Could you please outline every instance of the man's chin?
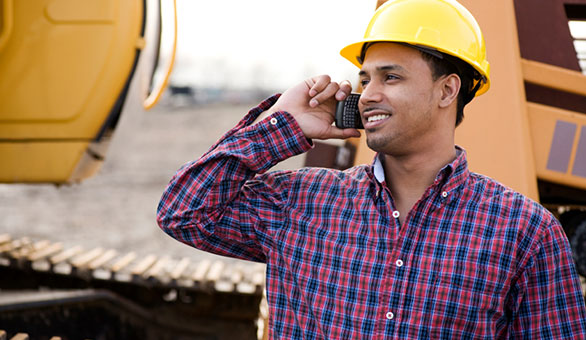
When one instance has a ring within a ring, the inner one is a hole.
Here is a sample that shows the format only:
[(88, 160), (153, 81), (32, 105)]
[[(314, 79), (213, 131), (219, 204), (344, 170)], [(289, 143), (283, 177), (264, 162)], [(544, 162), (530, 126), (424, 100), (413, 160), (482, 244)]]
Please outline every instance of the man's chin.
[(367, 136), (366, 140), (367, 146), (371, 149), (376, 152), (383, 152), (387, 143), (379, 138), (370, 138)]

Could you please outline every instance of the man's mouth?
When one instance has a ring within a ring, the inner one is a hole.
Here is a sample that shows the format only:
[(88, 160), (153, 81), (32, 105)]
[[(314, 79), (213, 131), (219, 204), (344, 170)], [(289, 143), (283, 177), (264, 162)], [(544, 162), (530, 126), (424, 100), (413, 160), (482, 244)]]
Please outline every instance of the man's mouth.
[(364, 110), (363, 115), (365, 120), (364, 124), (365, 129), (374, 128), (380, 124), (383, 124), (383, 122), (391, 117), (392, 113), (388, 110), (383, 108), (377, 107), (369, 107)]
[(390, 117), (390, 115), (384, 114), (378, 114), (380, 115), (376, 115), (368, 117), (367, 120), (370, 124), (370, 122), (374, 122), (386, 119), (386, 118)]

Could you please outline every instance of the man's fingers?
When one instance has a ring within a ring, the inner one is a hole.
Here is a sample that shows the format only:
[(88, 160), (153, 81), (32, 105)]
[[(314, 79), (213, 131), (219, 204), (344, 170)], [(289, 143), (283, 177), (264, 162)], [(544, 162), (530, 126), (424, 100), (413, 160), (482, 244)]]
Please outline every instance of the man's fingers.
[(310, 107), (315, 107), (323, 103), (332, 97), (339, 101), (344, 99), (352, 92), (352, 84), (347, 80), (345, 80), (340, 83), (332, 82), (330, 77), (326, 75), (315, 77), (308, 80), (307, 83), (310, 88), (308, 93), (311, 98), (309, 103)]
[(310, 87), (309, 93), (310, 97), (313, 97), (324, 90), (331, 82), (331, 80), (330, 76), (326, 75), (319, 75), (321, 76), (314, 77), (310, 79), (310, 83), (313, 83)]
[(327, 132), (328, 136), (324, 139), (332, 138), (341, 139), (345, 139), (353, 137), (360, 137), (361, 133), (356, 129), (351, 128), (341, 129), (331, 125)]
[(330, 82), (330, 83), (326, 85), (324, 89), (313, 97), (310, 101), (310, 105), (311, 107), (315, 107), (333, 97), (337, 93), (339, 89), (339, 85), (338, 84), (334, 82)]
[(351, 93), (352, 89), (351, 83), (347, 80), (343, 80), (339, 85), (340, 89), (336, 92), (335, 98), (339, 101), (343, 100)]

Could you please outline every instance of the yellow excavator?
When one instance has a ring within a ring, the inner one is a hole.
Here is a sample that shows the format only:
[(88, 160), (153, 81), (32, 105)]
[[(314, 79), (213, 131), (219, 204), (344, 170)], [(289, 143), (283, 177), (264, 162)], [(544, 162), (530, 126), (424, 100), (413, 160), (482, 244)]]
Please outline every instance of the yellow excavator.
[[(0, 183), (75, 183), (95, 174), (103, 162), (109, 142), (122, 116), (134, 112), (141, 112), (154, 106), (163, 92), (173, 66), (177, 26), (175, 0), (0, 0)], [(263, 268), (206, 260), (172, 259), (163, 254), (140, 257), (131, 249), (125, 254), (98, 246), (86, 252), (79, 246), (65, 247), (57, 240), (31, 240), (28, 236), (15, 239), (0, 231), (0, 339), (61, 339), (185, 339), (189, 338), (224, 339), (256, 339), (258, 335), (259, 306), (263, 295)], [(171, 51), (165, 62), (160, 62), (162, 25), (174, 31)], [(164, 76), (154, 77), (157, 66)]]
[(161, 3), (157, 0), (38, 0), (32, 1), (0, 0), (0, 155), (2, 162), (0, 169), (0, 183), (66, 183), (79, 181), (96, 173), (104, 159), (108, 143), (122, 114), (136, 107), (139, 101), (147, 108), (152, 107), (164, 89), (174, 58), (168, 58), (165, 77), (153, 85), (154, 69), (158, 66), (161, 30)]

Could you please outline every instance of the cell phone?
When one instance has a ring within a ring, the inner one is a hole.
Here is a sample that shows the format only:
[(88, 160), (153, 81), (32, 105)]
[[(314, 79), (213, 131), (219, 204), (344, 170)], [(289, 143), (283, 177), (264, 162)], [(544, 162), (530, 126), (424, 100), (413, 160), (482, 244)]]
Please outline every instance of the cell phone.
[(364, 129), (360, 115), (358, 107), (358, 101), (361, 95), (357, 93), (351, 93), (346, 99), (337, 102), (336, 108), (335, 119), (335, 123), (336, 127), (341, 128), (347, 128)]

